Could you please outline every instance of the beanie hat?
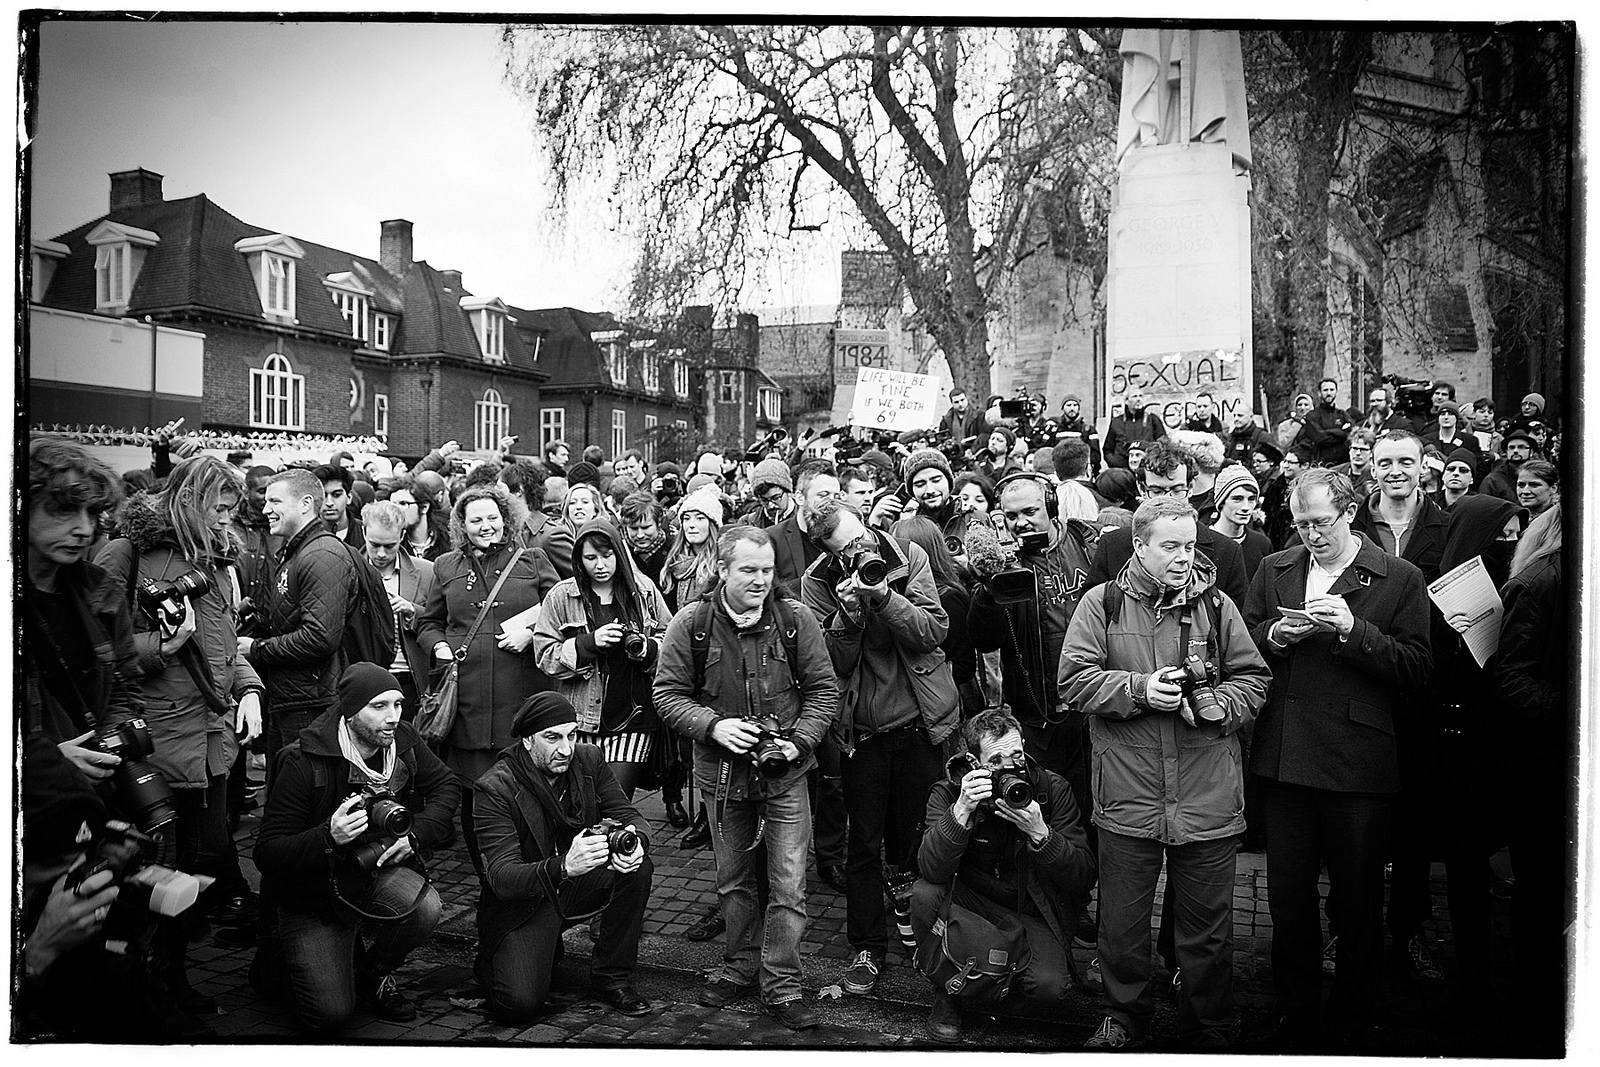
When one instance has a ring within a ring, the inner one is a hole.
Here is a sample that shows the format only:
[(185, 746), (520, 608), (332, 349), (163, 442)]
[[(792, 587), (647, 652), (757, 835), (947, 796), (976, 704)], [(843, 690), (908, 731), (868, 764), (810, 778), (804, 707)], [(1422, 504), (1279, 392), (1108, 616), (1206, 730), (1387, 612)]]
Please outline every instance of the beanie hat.
[(784, 492), (792, 492), (794, 487), (790, 468), (782, 460), (770, 458), (757, 464), (752, 471), (751, 478), (752, 488), (757, 495), (774, 486), (780, 487)]
[(916, 476), (921, 470), (932, 467), (941, 471), (949, 482), (953, 482), (953, 474), (948, 459), (936, 449), (922, 449), (910, 454), (905, 465), (905, 484), (908, 489)]
[(720, 489), (716, 476), (702, 473), (693, 476), (689, 479), (685, 487), (687, 492), (692, 492), (704, 486), (710, 486), (715, 489)]
[[(1006, 454), (1008, 455), (1014, 447), (1016, 443), (1016, 434), (1010, 429), (1003, 426), (993, 427), (989, 435), (991, 437), (996, 433), (1002, 434), (1006, 442)], [(985, 438), (985, 444), (987, 444), (987, 438)]]
[(704, 473), (716, 475), (721, 474), (722, 461), (720, 455), (714, 452), (706, 452), (697, 457), (695, 465), (696, 473)]
[(1532, 403), (1536, 406), (1539, 414), (1543, 414), (1546, 409), (1546, 402), (1542, 394), (1531, 392), (1522, 399), (1523, 404)]
[(585, 483), (598, 485), (599, 479), (599, 470), (595, 465), (581, 460), (567, 467), (567, 478), (570, 485)]
[(1214, 490), (1214, 499), (1219, 505), (1226, 500), (1230, 493), (1241, 485), (1248, 485), (1259, 497), (1260, 491), (1259, 482), (1247, 468), (1240, 464), (1231, 464), (1222, 468), (1215, 477)]
[(1446, 400), (1439, 403), (1438, 407), (1440, 411), (1447, 411), (1458, 416), (1460, 412), (1460, 406), (1456, 401)]
[(721, 493), (712, 485), (703, 485), (688, 493), (683, 499), (679, 508), (679, 514), (689, 511), (697, 511), (705, 515), (720, 527), (724, 520), (724, 507)]
[(570, 723), (576, 723), (577, 717), (573, 706), (568, 698), (556, 692), (544, 691), (532, 695), (525, 700), (514, 715), (511, 732), (514, 737), (525, 738), (545, 729)]
[(340, 676), (336, 689), (339, 711), (347, 719), (353, 717), (377, 696), (390, 691), (400, 691), (400, 684), (388, 670), (369, 662), (360, 662), (349, 665)]
[(660, 476), (673, 475), (681, 477), (682, 471), (681, 467), (677, 463), (670, 461), (662, 461), (656, 464), (654, 472), (655, 476)]
[(1445, 459), (1446, 466), (1454, 462), (1461, 462), (1466, 464), (1470, 470), (1476, 472), (1477, 466), (1477, 457), (1473, 452), (1465, 448), (1456, 448)]

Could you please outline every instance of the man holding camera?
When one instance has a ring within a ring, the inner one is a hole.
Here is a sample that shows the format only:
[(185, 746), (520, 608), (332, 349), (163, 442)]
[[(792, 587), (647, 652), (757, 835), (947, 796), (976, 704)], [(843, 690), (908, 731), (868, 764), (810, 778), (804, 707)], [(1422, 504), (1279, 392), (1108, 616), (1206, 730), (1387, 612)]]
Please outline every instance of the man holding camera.
[[(401, 719), (402, 689), (391, 673), (369, 662), (346, 667), (337, 684), (335, 708), (319, 716), (283, 751), (262, 819), (254, 858), (263, 878), (263, 895), (274, 899), (287, 985), (301, 1023), (314, 1034), (331, 1035), (343, 1030), (353, 1017), (356, 995), (380, 1018), (401, 1022), (416, 1018), (416, 1008), (393, 977), (407, 955), (431, 937), (442, 908), (417, 856), (448, 839), (459, 798), (457, 779)], [(360, 943), (364, 927), (372, 936), (369, 944)]]
[(598, 913), (600, 918), (591, 971), (593, 995), (626, 1016), (648, 1014), (652, 1007), (630, 985), (652, 881), (643, 817), (626, 797), (597, 745), (576, 743), (577, 715), (570, 701), (559, 693), (545, 692), (530, 696), (517, 711), (511, 731), (518, 740), (474, 786), (474, 828), (485, 869), (477, 910), (479, 952), (476, 967), (492, 1015), (508, 1023), (522, 1024), (534, 1017), (546, 999), (561, 955), (563, 929)]
[(1271, 676), (1235, 605), (1214, 589), (1214, 566), (1196, 551), (1198, 523), (1187, 500), (1160, 497), (1144, 502), (1134, 516), (1134, 556), (1111, 583), (1094, 587), (1079, 606), (1060, 656), (1060, 683), (1064, 702), (1089, 718), (1093, 754), (1100, 886), (1098, 938), (1106, 1017), (1085, 1048), (1125, 1049), (1144, 1043), (1152, 1014), (1150, 934), (1153, 897), (1164, 859), (1176, 893), (1176, 957), (1181, 968), (1180, 1025), (1189, 1048), (1222, 1048), (1232, 1019), (1232, 909), (1237, 837), (1244, 831), (1240, 733), (1264, 702)]
[(849, 822), (846, 865), (847, 931), (855, 957), (842, 982), (846, 992), (862, 995), (872, 992), (888, 951), (888, 913), (884, 903), (884, 859), (897, 868), (910, 867), (926, 795), (943, 770), (943, 745), (959, 724), (957, 689), (941, 645), (950, 626), (925, 553), (919, 546), (867, 528), (848, 504), (829, 500), (814, 511), (808, 532), (825, 552), (802, 577), (802, 602), (822, 621), (840, 688), (840, 714), (835, 730), (839, 739), (845, 807)]
[[(836, 680), (820, 625), (800, 603), (773, 597), (775, 564), (770, 537), (761, 529), (737, 524), (723, 529), (718, 540), (719, 582), (708, 595), (709, 611), (697, 606), (678, 612), (662, 640), (654, 691), (657, 714), (673, 728), (695, 740), (695, 780), (712, 784), (711, 827), (717, 867), (717, 889), (726, 925), (724, 965), (701, 993), (701, 1004), (721, 1008), (754, 990), (759, 973), (761, 1000), (783, 1025), (795, 1030), (815, 1028), (819, 1018), (801, 997), (799, 945), (805, 926), (805, 868), (811, 821), (805, 774), (815, 764), (812, 754), (838, 711)], [(770, 886), (764, 929), (757, 915), (752, 860), (764, 839)]]
[[(910, 913), (921, 957), (947, 900), (998, 924), (1008, 916), (1024, 928), (1030, 961), (1015, 978), (1020, 1003), (1047, 1007), (1062, 1001), (1071, 985), (1070, 930), (1094, 880), (1094, 865), (1071, 789), (1062, 777), (1027, 760), (1019, 722), (1005, 711), (988, 710), (967, 721), (963, 729), (969, 755), (951, 761), (952, 775), (937, 782), (927, 797), (919, 856), (921, 876), (912, 889)], [(936, 986), (928, 1027), (935, 1039), (953, 1042), (961, 1033), (961, 999)]]

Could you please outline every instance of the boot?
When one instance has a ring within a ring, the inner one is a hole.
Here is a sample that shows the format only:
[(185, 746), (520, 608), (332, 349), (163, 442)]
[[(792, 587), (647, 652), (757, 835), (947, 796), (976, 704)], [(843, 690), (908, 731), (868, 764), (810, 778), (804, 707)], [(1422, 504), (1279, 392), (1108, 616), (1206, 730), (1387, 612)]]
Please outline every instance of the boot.
[(699, 849), (707, 847), (712, 840), (705, 808), (702, 804), (698, 809), (694, 822), (677, 843), (679, 847), (685, 849)]

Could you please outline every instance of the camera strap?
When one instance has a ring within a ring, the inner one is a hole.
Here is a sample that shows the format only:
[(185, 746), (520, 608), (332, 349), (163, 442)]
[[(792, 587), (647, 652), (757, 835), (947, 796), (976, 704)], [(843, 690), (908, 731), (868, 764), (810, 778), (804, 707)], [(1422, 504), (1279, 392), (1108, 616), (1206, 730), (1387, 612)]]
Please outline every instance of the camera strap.
[[(724, 758), (720, 762), (714, 814), (718, 827), (722, 826), (730, 781), (732, 765), (730, 760)], [(733, 850), (739, 853), (751, 852), (761, 845), (764, 838), (765, 822), (764, 805), (758, 805), (756, 829), (752, 841), (748, 846)], [(753, 777), (752, 785), (756, 784)]]
[[(410, 904), (397, 914), (381, 914), (369, 912), (347, 898), (341, 890), (339, 873), (336, 866), (330, 873), (330, 890), (335, 903), (361, 919), (380, 924), (391, 924), (404, 921), (414, 914), (428, 892), (431, 882), (421, 857), (413, 851), (412, 858), (425, 869), (419, 871), (407, 865), (404, 869), (420, 875), (420, 885)], [(369, 881), (374, 885), (382, 875), (397, 869), (402, 869), (400, 865), (376, 869)], [(354, 864), (345, 863), (347, 868)]]

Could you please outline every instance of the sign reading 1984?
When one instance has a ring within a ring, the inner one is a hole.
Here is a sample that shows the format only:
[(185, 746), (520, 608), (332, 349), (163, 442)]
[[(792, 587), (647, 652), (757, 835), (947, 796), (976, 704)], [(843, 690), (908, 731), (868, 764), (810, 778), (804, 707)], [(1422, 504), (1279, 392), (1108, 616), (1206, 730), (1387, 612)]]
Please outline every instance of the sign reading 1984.
[(835, 364), (836, 372), (863, 367), (888, 368), (890, 364), (889, 351), (889, 330), (854, 330), (838, 329), (834, 333)]

